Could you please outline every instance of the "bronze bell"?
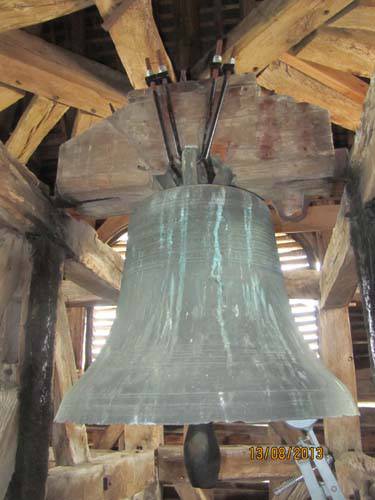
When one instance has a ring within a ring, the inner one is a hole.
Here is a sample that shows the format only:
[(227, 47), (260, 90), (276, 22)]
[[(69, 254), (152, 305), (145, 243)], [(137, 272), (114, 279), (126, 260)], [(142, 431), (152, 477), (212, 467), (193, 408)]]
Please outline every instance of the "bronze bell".
[(131, 218), (127, 254), (117, 316), (107, 343), (94, 363), (65, 397), (55, 421), (100, 424), (125, 423), (133, 424), (196, 424), (218, 421), (264, 422), (278, 420), (296, 420), (329, 416), (358, 415), (357, 409), (347, 388), (328, 371), (309, 349), (297, 332), (284, 286), (269, 210), (262, 200), (250, 192), (229, 186), (200, 184), (181, 186), (156, 193), (143, 203)]

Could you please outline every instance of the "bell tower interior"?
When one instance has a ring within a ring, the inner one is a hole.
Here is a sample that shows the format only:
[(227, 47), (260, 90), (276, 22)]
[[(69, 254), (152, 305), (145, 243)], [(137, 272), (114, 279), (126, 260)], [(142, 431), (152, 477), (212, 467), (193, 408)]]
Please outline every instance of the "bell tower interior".
[(0, 405), (0, 500), (156, 500), (375, 499), (375, 0), (58, 0), (51, 2), (0, 0)]

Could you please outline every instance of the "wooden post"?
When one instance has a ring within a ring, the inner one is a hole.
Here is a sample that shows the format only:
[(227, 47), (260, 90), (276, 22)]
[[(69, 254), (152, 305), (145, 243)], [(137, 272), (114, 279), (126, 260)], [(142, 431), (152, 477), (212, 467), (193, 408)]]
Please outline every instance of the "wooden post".
[(46, 483), (48, 471), (48, 451), (52, 417), (52, 374), (57, 301), (62, 272), (63, 250), (43, 237), (33, 237), (30, 241), (32, 245), (32, 270), (29, 305), (25, 331), (25, 347), (20, 382), (20, 410), (18, 442), (15, 469), (6, 497), (7, 500), (44, 500), (46, 491)]
[[(357, 401), (356, 379), (348, 307), (334, 309), (320, 310), (320, 319), (321, 335), (320, 340), (322, 357), (325, 364), (334, 374), (334, 375), (346, 385), (352, 394), (354, 400)], [(337, 456), (349, 450), (362, 450), (359, 417), (355, 417), (329, 418), (324, 419), (324, 426), (325, 442), (329, 449)]]
[(364, 319), (367, 331), (369, 352), (370, 366), (373, 378), (375, 377), (375, 256), (374, 252), (375, 246), (375, 198), (363, 203), (360, 195), (357, 178), (353, 180), (348, 187), (348, 193), (350, 197), (350, 212), (351, 218), (350, 231), (352, 246), (354, 252), (361, 293)]
[(86, 324), (85, 347), (85, 372), (92, 363), (92, 350), (93, 328), (93, 318), (94, 306), (88, 306), (86, 310)]

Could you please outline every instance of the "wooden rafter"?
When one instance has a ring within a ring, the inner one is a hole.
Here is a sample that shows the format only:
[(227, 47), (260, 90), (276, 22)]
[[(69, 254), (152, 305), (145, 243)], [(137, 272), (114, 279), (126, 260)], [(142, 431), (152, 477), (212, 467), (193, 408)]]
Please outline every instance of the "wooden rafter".
[(348, 73), (315, 63), (306, 61), (289, 53), (284, 53), (279, 59), (280, 61), (314, 79), (357, 103), (362, 107), (368, 90), (368, 84), (362, 80), (349, 73)]
[[(309, 2), (302, 0), (266, 0), (253, 6), (249, 13), (238, 26), (231, 31), (227, 37), (226, 50), (224, 56), (226, 60), (235, 50), (237, 71), (242, 72), (252, 71), (257, 73), (274, 61), (283, 53), (287, 51), (332, 17), (350, 4), (353, 0), (341, 0)], [(196, 70), (199, 74), (202, 69), (202, 65), (198, 63)]]
[(7, 86), (9, 85), (0, 84), (0, 111), (4, 110), (5, 109), (24, 97), (26, 95), (23, 91), (13, 87)]
[(37, 24), (59, 17), (63, 16), (90, 6), (94, 2), (91, 0), (60, 0), (54, 1), (24, 0), (20, 2), (16, 0), (0, 0), (0, 32), (11, 30)]
[(277, 61), (266, 68), (257, 78), (258, 84), (268, 89), (273, 90), (280, 94), (285, 94), (290, 96), (301, 102), (307, 102), (321, 107), (329, 111), (333, 122), (351, 130), (356, 130), (360, 120), (362, 106), (357, 102), (350, 99), (344, 95), (302, 72), (283, 62)]
[(375, 0), (357, 0), (351, 4), (328, 22), (327, 25), (331, 27), (349, 29), (357, 29), (375, 31)]
[(68, 107), (64, 105), (39, 96), (34, 96), (19, 120), (17, 125), (7, 142), (6, 146), (10, 153), (22, 163), (27, 163), (29, 159), (39, 145), (49, 132), (57, 123), (68, 109)]
[(72, 138), (82, 133), (98, 122), (101, 121), (101, 117), (86, 112), (81, 110), (77, 110), (77, 113), (73, 125), (72, 134)]
[(158, 65), (157, 52), (160, 51), (164, 63), (168, 68), (170, 75), (174, 80), (174, 72), (171, 62), (162, 42), (153, 17), (151, 0), (124, 0), (119, 4), (114, 0), (95, 0), (97, 6), (105, 22), (103, 26), (107, 26), (125, 70), (133, 87), (137, 89), (146, 87), (145, 78), (146, 67), (145, 64), (145, 58), (149, 57), (154, 70), (158, 70)]
[(374, 32), (363, 30), (350, 30), (339, 28), (324, 27), (318, 30), (313, 37), (302, 42), (301, 46), (298, 50), (298, 56), (303, 59), (334, 68), (343, 71), (367, 77), (371, 77), (375, 70), (375, 39)]
[(129, 88), (126, 78), (119, 73), (107, 67), (44, 41), (37, 37), (25, 32), (17, 30), (0, 34), (0, 66), (8, 69), (2, 72), (0, 80), (4, 83), (69, 106), (78, 108), (93, 114), (105, 117), (112, 114), (112, 110), (123, 106), (126, 102), (126, 92)]

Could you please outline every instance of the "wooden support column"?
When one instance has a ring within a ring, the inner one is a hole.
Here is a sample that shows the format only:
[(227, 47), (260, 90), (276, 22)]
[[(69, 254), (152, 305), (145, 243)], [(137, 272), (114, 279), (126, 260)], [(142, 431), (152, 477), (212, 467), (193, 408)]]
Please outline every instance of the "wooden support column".
[(25, 238), (1, 227), (0, 232), (0, 363), (0, 499), (3, 499), (14, 470), (17, 440), (19, 404), (18, 397), (19, 359), (23, 336), (23, 328), (27, 307), (31, 265), (30, 260), (30, 248)]
[[(55, 352), (55, 386), (54, 403), (56, 412), (63, 398), (67, 392), (77, 380), (77, 375), (72, 342), (69, 329), (69, 324), (63, 295), (60, 290), (57, 313)], [(56, 461), (56, 465), (75, 465), (89, 461), (90, 457), (88, 445), (86, 429), (84, 425), (79, 425), (72, 423), (59, 424), (53, 423), (52, 444)]]
[[(346, 385), (352, 394), (354, 400), (357, 400), (356, 380), (349, 315), (347, 306), (342, 308), (323, 310), (320, 311), (320, 325), (321, 329), (320, 336), (320, 349), (324, 363), (334, 374), (340, 380)], [(337, 457), (344, 452), (351, 450), (356, 450), (360, 451), (362, 449), (359, 417), (328, 418), (324, 419), (324, 424), (325, 442), (328, 447)]]
[(53, 358), (58, 291), (62, 274), (62, 262), (65, 255), (60, 248), (42, 236), (32, 238), (32, 270), (29, 305), (25, 331), (25, 345), (20, 384), (20, 409), (18, 443), (16, 457), (15, 470), (6, 496), (7, 500), (45, 500), (46, 484), (48, 470), (48, 451), (52, 417), (52, 382)]
[(375, 136), (374, 132), (375, 122), (375, 76), (371, 81), (359, 130), (355, 138), (351, 156), (352, 172), (352, 178), (348, 185), (348, 190), (350, 201), (351, 227), (350, 231), (361, 291), (364, 316), (368, 338), (370, 363), (373, 379), (375, 375), (375, 256), (374, 252), (375, 246)]

